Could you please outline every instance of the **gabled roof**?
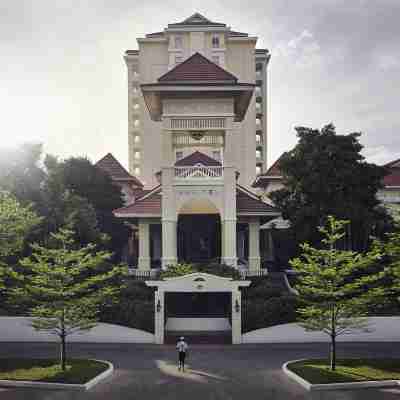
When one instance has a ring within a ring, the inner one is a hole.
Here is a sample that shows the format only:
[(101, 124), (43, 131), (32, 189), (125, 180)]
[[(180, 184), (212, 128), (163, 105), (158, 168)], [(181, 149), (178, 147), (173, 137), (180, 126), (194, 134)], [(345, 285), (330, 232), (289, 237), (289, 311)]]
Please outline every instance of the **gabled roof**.
[(131, 182), (140, 187), (144, 187), (140, 180), (128, 173), (128, 172), (118, 161), (111, 153), (107, 154), (94, 165), (100, 168), (104, 171), (108, 173), (113, 181), (120, 182), (124, 181), (127, 182)]
[[(157, 186), (142, 197), (138, 198), (134, 203), (113, 211), (114, 215), (117, 217), (133, 218), (148, 217), (161, 217), (162, 211), (162, 200), (161, 187)], [(246, 216), (263, 216), (280, 215), (279, 211), (275, 208), (262, 201), (258, 196), (239, 185), (237, 185), (236, 193), (237, 205), (237, 215)]]
[(279, 211), (275, 208), (269, 205), (263, 201), (255, 194), (251, 192), (245, 188), (237, 184), (236, 198), (237, 204), (237, 215), (243, 215), (249, 216), (253, 215), (257, 216), (272, 215), (280, 215)]
[(177, 83), (179, 82), (183, 83), (192, 82), (219, 82), (235, 84), (238, 79), (232, 74), (225, 70), (202, 55), (197, 52), (183, 62), (172, 69), (158, 79), (159, 82)]
[(267, 186), (269, 182), (273, 181), (275, 182), (283, 179), (282, 173), (280, 169), (280, 164), (281, 160), (285, 154), (284, 152), (269, 168), (265, 173), (259, 175), (255, 180), (252, 185), (252, 187), (265, 187)]
[(211, 21), (199, 13), (197, 12), (192, 15), (184, 20), (184, 21), (177, 23), (168, 24), (168, 27), (176, 27), (184, 25), (211, 26), (226, 27), (226, 24)]
[(179, 160), (175, 163), (175, 166), (194, 166), (198, 164), (201, 164), (205, 166), (221, 166), (222, 164), (218, 161), (199, 151), (195, 151), (195, 152)]
[(387, 174), (383, 179), (384, 186), (387, 188), (394, 187), (400, 187), (400, 159), (398, 159), (393, 161), (386, 164), (385, 163), (385, 167), (389, 170), (388, 176)]
[(138, 198), (135, 202), (127, 206), (114, 210), (113, 212), (116, 217), (161, 217), (161, 187), (157, 186), (152, 190), (148, 192), (143, 196)]

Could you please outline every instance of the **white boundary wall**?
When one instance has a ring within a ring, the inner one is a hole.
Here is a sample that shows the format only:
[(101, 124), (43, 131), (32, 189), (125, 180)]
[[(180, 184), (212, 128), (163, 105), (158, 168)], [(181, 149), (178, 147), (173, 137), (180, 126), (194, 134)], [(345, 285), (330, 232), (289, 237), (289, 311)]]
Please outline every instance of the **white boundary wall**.
[[(308, 332), (297, 323), (290, 323), (251, 331), (242, 335), (242, 343), (301, 343), (324, 342), (329, 342), (329, 336), (321, 332)], [(369, 326), (370, 332), (355, 332), (337, 337), (339, 342), (400, 342), (400, 317), (371, 317)]]
[[(67, 341), (72, 342), (101, 343), (154, 343), (154, 335), (148, 332), (118, 325), (103, 323), (99, 323), (97, 326), (88, 332), (68, 336)], [(30, 318), (24, 317), (0, 317), (0, 342), (59, 342), (57, 336), (35, 331), (30, 325)]]

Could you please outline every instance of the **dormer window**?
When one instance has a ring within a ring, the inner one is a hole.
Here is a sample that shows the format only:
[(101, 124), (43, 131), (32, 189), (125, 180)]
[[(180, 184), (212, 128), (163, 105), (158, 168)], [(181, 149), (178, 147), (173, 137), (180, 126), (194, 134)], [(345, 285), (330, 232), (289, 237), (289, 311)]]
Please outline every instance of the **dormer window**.
[(215, 48), (219, 48), (220, 46), (220, 39), (218, 35), (214, 35), (213, 37), (212, 35), (212, 47)]
[(182, 49), (183, 47), (183, 40), (182, 36), (175, 36), (174, 40), (174, 44), (176, 49)]

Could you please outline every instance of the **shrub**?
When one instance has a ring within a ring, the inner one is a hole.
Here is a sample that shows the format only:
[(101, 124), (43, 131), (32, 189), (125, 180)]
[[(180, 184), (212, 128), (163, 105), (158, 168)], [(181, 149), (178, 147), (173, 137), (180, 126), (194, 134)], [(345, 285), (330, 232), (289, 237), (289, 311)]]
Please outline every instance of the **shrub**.
[(126, 286), (121, 292), (120, 296), (115, 303), (104, 308), (101, 312), (100, 318), (102, 322), (114, 323), (154, 333), (154, 293), (152, 288), (147, 287), (144, 282), (135, 280), (132, 278), (127, 278)]

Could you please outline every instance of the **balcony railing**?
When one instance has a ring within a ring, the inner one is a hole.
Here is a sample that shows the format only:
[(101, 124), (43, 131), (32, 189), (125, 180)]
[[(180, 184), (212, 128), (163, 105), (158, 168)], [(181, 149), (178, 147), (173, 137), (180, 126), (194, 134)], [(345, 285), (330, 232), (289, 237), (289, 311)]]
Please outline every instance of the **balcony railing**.
[(206, 129), (204, 130), (213, 129), (225, 129), (225, 118), (172, 118), (171, 121), (171, 129), (178, 130), (198, 130)]
[(175, 178), (178, 179), (217, 179), (222, 178), (223, 174), (223, 166), (192, 166), (190, 167), (175, 167)]

